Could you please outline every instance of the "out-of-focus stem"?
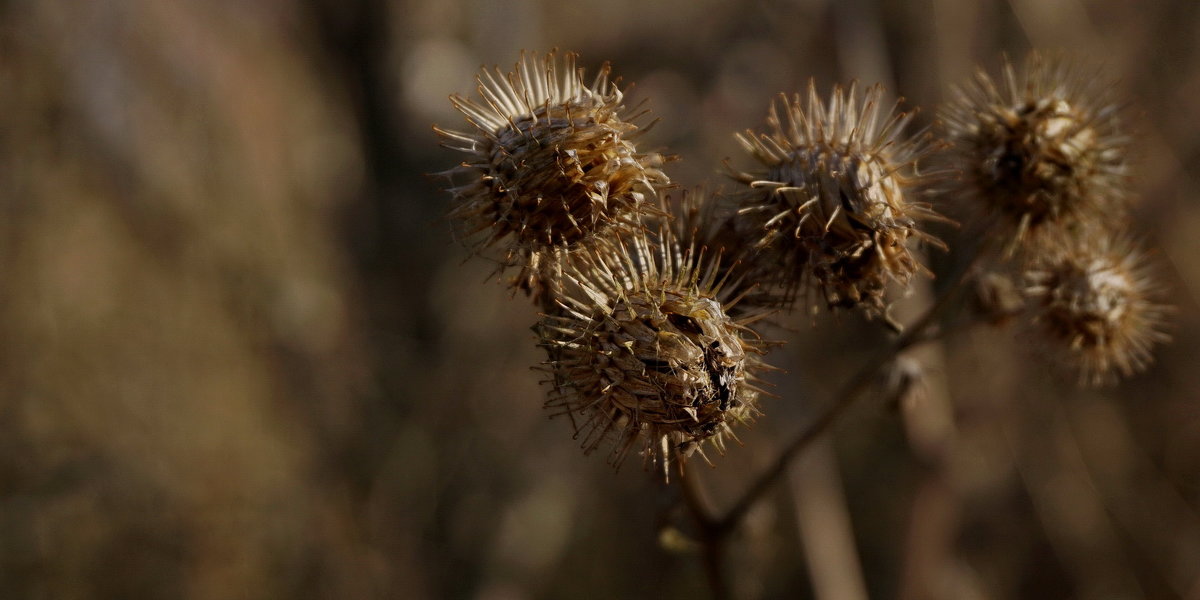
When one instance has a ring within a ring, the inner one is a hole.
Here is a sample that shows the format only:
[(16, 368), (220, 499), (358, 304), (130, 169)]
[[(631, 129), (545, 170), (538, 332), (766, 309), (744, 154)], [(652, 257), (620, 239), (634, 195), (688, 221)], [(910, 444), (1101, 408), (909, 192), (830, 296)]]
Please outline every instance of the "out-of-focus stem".
[(767, 470), (751, 483), (730, 509), (716, 521), (716, 526), (723, 535), (734, 528), (749, 510), (778, 480), (793, 459), (835, 424), (872, 384), (877, 373), (894, 360), (898, 354), (916, 344), (929, 339), (929, 330), (952, 305), (982, 257), (987, 254), (992, 245), (986, 241), (975, 247), (974, 253), (952, 281), (941, 292), (938, 298), (925, 314), (889, 344), (882, 348), (864, 364), (840, 390), (831, 404), (817, 419), (788, 443)]
[[(949, 582), (957, 579), (949, 574), (954, 569), (953, 546), (956, 532), (959, 526), (959, 497), (954, 485), (951, 458), (957, 437), (953, 407), (945, 375), (945, 363), (941, 344), (934, 343), (907, 351), (901, 359), (911, 361), (918, 371), (905, 382), (905, 389), (898, 391), (898, 403), (912, 451), (922, 467), (922, 476), (910, 512), (909, 529), (902, 553), (904, 566), (898, 598), (906, 600), (961, 597), (962, 590), (949, 590)], [(914, 300), (929, 302), (932, 295), (927, 286), (915, 289)]]
[(977, 246), (967, 262), (940, 294), (930, 308), (912, 325), (868, 360), (841, 389), (828, 408), (786, 445), (768, 469), (752, 482), (724, 514), (717, 513), (712, 507), (694, 470), (683, 475), (683, 498), (698, 528), (702, 549), (704, 566), (714, 598), (721, 599), (730, 597), (729, 583), (724, 572), (724, 555), (729, 536), (752, 506), (770, 489), (787, 470), (792, 461), (839, 420), (853, 404), (872, 384), (876, 375), (906, 349), (936, 337), (931, 329), (951, 307), (982, 258), (990, 253), (993, 245), (986, 241)]
[(697, 526), (702, 556), (702, 563), (714, 600), (724, 600), (731, 597), (729, 584), (725, 571), (725, 550), (727, 538), (717, 526), (710, 500), (704, 490), (698, 476), (697, 470), (693, 468), (682, 475), (683, 499)]
[(840, 478), (838, 474), (835, 453), (829, 440), (821, 440), (790, 470), (789, 478), (800, 534), (816, 598), (824, 600), (864, 600), (868, 597), (861, 567), (856, 550), (853, 532)]

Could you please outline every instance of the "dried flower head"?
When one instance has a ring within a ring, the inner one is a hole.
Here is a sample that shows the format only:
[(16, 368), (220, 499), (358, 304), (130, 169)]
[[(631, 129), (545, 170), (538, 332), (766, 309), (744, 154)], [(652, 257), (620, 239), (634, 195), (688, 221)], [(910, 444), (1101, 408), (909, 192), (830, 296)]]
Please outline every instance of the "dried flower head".
[(453, 95), (451, 101), (473, 127), (468, 133), (434, 128), (443, 137), (443, 145), (467, 154), (467, 161), (445, 173), (457, 184), (449, 190), (458, 202), (451, 215), (478, 249), (495, 245), (502, 249), (502, 267), (522, 266), (518, 285), (533, 293), (540, 290), (542, 274), (555, 269), (563, 251), (579, 247), (615, 228), (635, 228), (643, 214), (654, 210), (655, 187), (669, 183), (661, 168), (665, 157), (655, 153), (639, 154), (632, 141), (646, 129), (634, 123), (645, 112), (629, 117), (623, 114), (623, 94), (610, 79), (610, 66), (605, 63), (589, 86), (583, 82), (583, 70), (576, 70), (574, 53), (559, 58), (552, 52), (542, 57), (523, 54), (511, 73), (483, 69), (477, 79), (479, 100)]
[(574, 263), (567, 276), (572, 290), (562, 297), (560, 313), (544, 316), (537, 329), (550, 358), (545, 365), (554, 386), (545, 405), (557, 413), (569, 415), (586, 452), (592, 452), (608, 439), (615, 444), (610, 459), (616, 466), (638, 445), (647, 463), (660, 462), (666, 474), (671, 456), (685, 457), (709, 441), (722, 453), (726, 436), (733, 436), (732, 426), (752, 419), (757, 412), (757, 373), (766, 368), (759, 358), (766, 344), (747, 326), (761, 314), (732, 319), (728, 312), (737, 299), (727, 297), (719, 271), (719, 257), (706, 255), (702, 249), (681, 245), (665, 227), (657, 237), (643, 232), (628, 234), (615, 251), (589, 251)]
[(1082, 73), (1073, 64), (1062, 59), (1047, 59), (1035, 53), (1029, 56), (1020, 72), (1006, 60), (999, 85), (980, 69), (970, 85), (955, 90), (956, 98), (942, 111), (946, 138), (952, 143), (944, 158), (961, 174), (944, 187), (949, 196), (969, 199), (988, 215), (988, 225), (1015, 244), (1030, 234), (1111, 219), (1124, 195), (1127, 173), (1125, 158), (1127, 139), (1121, 134), (1117, 106), (1112, 102), (1111, 85), (1096, 73)]
[(862, 307), (871, 315), (885, 310), (884, 292), (889, 280), (906, 286), (915, 272), (923, 269), (908, 247), (909, 238), (923, 239), (941, 247), (941, 242), (917, 228), (917, 221), (941, 218), (926, 204), (914, 201), (914, 190), (926, 180), (916, 171), (916, 163), (927, 151), (926, 137), (908, 137), (901, 133), (913, 115), (882, 107), (883, 88), (874, 85), (861, 96), (855, 84), (847, 91), (835, 86), (828, 105), (818, 96), (814, 83), (809, 82), (806, 107), (799, 94), (772, 104), (768, 119), (769, 133), (748, 132), (736, 136), (744, 148), (766, 167), (765, 171), (733, 175), (752, 189), (742, 199), (740, 215), (759, 232), (758, 246), (769, 249), (788, 274), (789, 288), (809, 281), (830, 307)]
[(1160, 329), (1167, 309), (1151, 299), (1158, 290), (1154, 280), (1147, 272), (1145, 256), (1124, 237), (1087, 236), (1085, 243), (1073, 248), (1045, 252), (1034, 260), (1027, 274), (1029, 285), (1025, 291), (1033, 306), (1034, 320), (1065, 362), (1077, 370), (1081, 385), (1098, 385), (1113, 382), (1117, 375), (1127, 376), (1145, 369), (1152, 360), (1151, 346), (1169, 339)]

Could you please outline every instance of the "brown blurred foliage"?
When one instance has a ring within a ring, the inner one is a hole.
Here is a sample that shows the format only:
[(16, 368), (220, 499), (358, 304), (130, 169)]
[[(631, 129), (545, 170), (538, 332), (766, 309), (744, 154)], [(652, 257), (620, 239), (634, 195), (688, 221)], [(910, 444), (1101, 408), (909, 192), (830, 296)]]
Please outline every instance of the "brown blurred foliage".
[[(800, 89), (805, 80), (879, 82), (905, 95), (928, 123), (949, 85), (1032, 47), (1064, 50), (1102, 63), (1119, 79), (1138, 133), (1136, 226), (1160, 251), (1176, 307), (1173, 337), (1150, 371), (1113, 388), (1083, 392), (1032, 354), (1018, 329), (967, 328), (905, 362), (920, 383), (892, 405), (867, 401), (747, 519), (732, 556), (738, 597), (1079, 598), (1200, 598), (1200, 310), (1200, 188), (1200, 2), (882, 0), (514, 2), (100, 0), (93, 2), (0, 0), (0, 598), (447, 598), (704, 597), (705, 585), (696, 556), (661, 549), (660, 527), (678, 522), (674, 493), (631, 465), (614, 475), (599, 457), (582, 457), (566, 423), (544, 419), (532, 332), (537, 311), (490, 281), (488, 266), (451, 241), (441, 183), (424, 175), (453, 165), (428, 126), (461, 124), (445, 96), (469, 92), (479, 63), (510, 65), (520, 49), (576, 49), (590, 72), (607, 59), (664, 120), (647, 139), (685, 157), (670, 173), (680, 183), (719, 182), (720, 159), (738, 154), (731, 132), (761, 125), (772, 94)], [(788, 320), (787, 346), (768, 359), (784, 369), (763, 420), (704, 477), (717, 502), (728, 502), (884, 337), (877, 327), (851, 317)], [(929, 257), (940, 272), (955, 266), (955, 232), (945, 232), (952, 252)]]

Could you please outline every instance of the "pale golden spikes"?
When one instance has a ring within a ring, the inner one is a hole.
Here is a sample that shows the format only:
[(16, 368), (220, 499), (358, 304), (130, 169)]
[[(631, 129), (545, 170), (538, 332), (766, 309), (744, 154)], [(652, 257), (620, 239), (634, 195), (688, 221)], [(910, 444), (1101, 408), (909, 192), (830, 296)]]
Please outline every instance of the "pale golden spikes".
[(648, 463), (660, 462), (665, 475), (672, 456), (687, 457), (708, 441), (721, 453), (734, 425), (750, 421), (757, 414), (758, 374), (766, 368), (759, 359), (766, 345), (747, 325), (762, 315), (747, 315), (736, 321), (728, 315), (733, 300), (723, 288), (718, 257), (707, 256), (702, 249), (681, 245), (665, 227), (656, 237), (644, 232), (629, 233), (612, 251), (590, 251), (576, 261), (567, 275), (568, 287), (558, 314), (546, 315), (537, 328), (549, 358), (546, 365), (553, 387), (545, 405), (558, 414), (569, 415), (587, 453), (610, 441), (614, 447), (609, 460), (618, 466), (632, 449), (639, 449)]
[(744, 148), (765, 167), (764, 171), (733, 175), (751, 188), (741, 199), (741, 217), (759, 231), (758, 247), (770, 250), (787, 271), (789, 287), (810, 283), (830, 307), (862, 307), (871, 315), (886, 310), (885, 289), (890, 281), (906, 286), (915, 272), (925, 271), (907, 246), (912, 238), (943, 244), (917, 227), (919, 220), (943, 219), (926, 204), (914, 201), (915, 191), (925, 181), (916, 168), (917, 161), (927, 152), (926, 136), (907, 137), (903, 131), (913, 115), (882, 107), (882, 87), (873, 86), (861, 94), (854, 84), (847, 92), (835, 86), (827, 106), (810, 80), (806, 101), (798, 94), (789, 100), (785, 95), (771, 107), (768, 119), (769, 133), (747, 132), (736, 136)]
[(542, 57), (524, 54), (511, 72), (483, 70), (478, 77), (478, 100), (455, 95), (450, 100), (472, 126), (472, 131), (460, 132), (436, 128), (446, 147), (466, 153), (467, 161), (445, 173), (455, 184), (449, 189), (457, 203), (450, 215), (477, 250), (494, 246), (500, 249), (501, 268), (518, 266), (523, 271), (515, 284), (533, 293), (544, 291), (546, 274), (558, 270), (563, 253), (584, 246), (618, 228), (636, 228), (642, 216), (655, 210), (656, 188), (669, 182), (661, 167), (665, 157), (655, 153), (639, 154), (632, 141), (645, 130), (632, 122), (642, 115), (624, 116), (623, 94), (610, 80), (610, 66), (604, 65), (590, 85), (585, 85), (572, 53), (559, 58), (553, 52)]
[(1103, 225), (1121, 218), (1127, 175), (1125, 156), (1128, 141), (1121, 131), (1118, 109), (1112, 99), (1111, 84), (1096, 73), (1084, 72), (1065, 60), (1049, 59), (1032, 53), (1019, 70), (1006, 60), (999, 84), (980, 69), (971, 84), (955, 90), (956, 98), (942, 111), (944, 133), (951, 146), (944, 155), (948, 165), (959, 173), (957, 178), (947, 179), (942, 191), (947, 197), (964, 199), (981, 212), (991, 234), (1002, 236), (1011, 248), (1032, 235), (1035, 243), (1084, 226)]
[(1167, 309), (1153, 300), (1158, 288), (1146, 269), (1146, 257), (1123, 237), (1088, 236), (1078, 247), (1054, 251), (1047, 248), (1033, 261), (1027, 276), (1029, 284), (1025, 294), (1031, 299), (1034, 321), (1062, 361), (1077, 370), (1081, 384), (1097, 385), (1114, 382), (1118, 375), (1127, 376), (1143, 370), (1152, 362), (1151, 347), (1168, 339), (1161, 329)]
[(726, 282), (723, 288), (730, 297), (741, 298), (729, 314), (736, 316), (785, 307), (791, 300), (789, 295), (780, 291), (780, 284), (783, 278), (775, 256), (766, 254), (756, 245), (762, 232), (748, 229), (744, 219), (738, 218), (736, 199), (700, 188), (663, 196), (661, 208), (669, 217), (663, 220), (681, 247), (705, 252), (711, 261), (715, 261)]

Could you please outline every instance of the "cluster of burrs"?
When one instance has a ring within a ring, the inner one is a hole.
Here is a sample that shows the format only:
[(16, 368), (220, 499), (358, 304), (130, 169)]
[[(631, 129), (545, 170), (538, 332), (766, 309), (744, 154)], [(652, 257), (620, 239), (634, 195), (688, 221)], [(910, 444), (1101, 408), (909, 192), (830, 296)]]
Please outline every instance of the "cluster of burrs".
[[(1074, 98), (1087, 91), (1048, 81), (1061, 73), (1036, 67), (1020, 85), (1009, 67), (1007, 95), (999, 94), (986, 77), (946, 114), (956, 177), (919, 168), (937, 146), (930, 132), (905, 132), (913, 115), (884, 104), (882, 88), (835, 87), (826, 100), (811, 83), (805, 95), (783, 96), (770, 108), (767, 131), (738, 133), (737, 140), (759, 164), (757, 170), (729, 170), (738, 187), (726, 195), (693, 190), (675, 194), (662, 165), (675, 157), (639, 151), (634, 142), (649, 128), (644, 111), (628, 109), (607, 63), (588, 84), (573, 54), (523, 55), (512, 71), (481, 70), (477, 98), (450, 97), (472, 127), (462, 132), (435, 128), (447, 146), (468, 156), (446, 174), (456, 204), (449, 215), (474, 252), (496, 261), (502, 278), (535, 301), (543, 312), (535, 330), (545, 351), (549, 409), (570, 419), (586, 452), (611, 447), (610, 461), (619, 465), (632, 450), (663, 469), (711, 446), (721, 452), (737, 426), (757, 417), (768, 342), (754, 329), (765, 316), (796, 306), (855, 310), (886, 321), (891, 299), (904, 293), (916, 272), (929, 273), (919, 259), (918, 242), (946, 248), (921, 225), (944, 219), (921, 197), (971, 197), (1011, 224), (1014, 239), (1029, 239), (1055, 225), (1070, 229), (1094, 210), (1112, 210), (1125, 174), (1110, 110)], [(1027, 294), (1043, 308), (1038, 319), (1054, 336), (1068, 340), (1089, 378), (1115, 370), (1127, 372), (1144, 366), (1158, 319), (1158, 308), (1147, 301), (1137, 258), (1123, 245), (1105, 245), (1084, 261), (1082, 243), (1029, 264)]]
[(1020, 69), (1005, 60), (999, 84), (980, 70), (971, 84), (956, 90), (956, 99), (943, 111), (944, 135), (950, 146), (943, 155), (960, 176), (945, 180), (940, 191), (945, 197), (964, 198), (973, 210), (982, 234), (1000, 241), (1007, 261), (981, 281), (983, 306), (997, 321), (1019, 315), (1029, 327), (1026, 333), (1075, 370), (1082, 385), (1100, 385), (1140, 371), (1150, 364), (1152, 346), (1168, 339), (1161, 329), (1167, 308), (1154, 299), (1162, 293), (1150, 270), (1147, 253), (1140, 249), (1127, 229), (1130, 220), (1129, 145), (1112, 92), (1113, 85), (1099, 73), (1086, 71), (1066, 60), (1032, 54)]

